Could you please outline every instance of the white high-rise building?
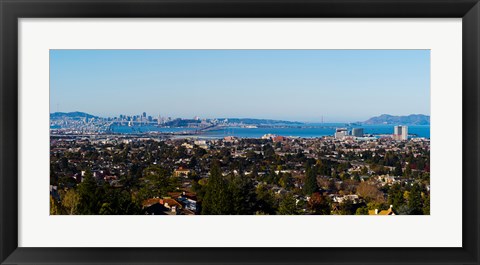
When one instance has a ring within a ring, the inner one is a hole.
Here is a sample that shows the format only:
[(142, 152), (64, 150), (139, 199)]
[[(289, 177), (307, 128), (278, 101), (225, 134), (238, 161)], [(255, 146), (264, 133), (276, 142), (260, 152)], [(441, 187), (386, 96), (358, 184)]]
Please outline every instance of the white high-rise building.
[(337, 128), (335, 134), (335, 139), (341, 139), (345, 138), (348, 134), (348, 132), (346, 128)]
[(393, 138), (396, 140), (408, 140), (408, 128), (407, 126), (403, 126), (399, 125), (394, 127), (394, 131)]

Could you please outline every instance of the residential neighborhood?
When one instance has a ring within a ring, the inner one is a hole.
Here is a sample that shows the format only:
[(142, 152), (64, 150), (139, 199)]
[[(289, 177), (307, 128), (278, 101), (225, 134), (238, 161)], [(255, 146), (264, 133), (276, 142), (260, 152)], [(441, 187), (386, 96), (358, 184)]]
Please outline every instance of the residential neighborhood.
[(241, 138), (230, 136), (218, 139), (201, 139), (197, 137), (177, 137), (113, 135), (52, 135), (50, 156), (51, 214), (100, 214), (187, 215), (217, 214), (228, 215), (288, 214), (301, 215), (381, 215), (430, 214), (430, 140), (426, 138), (401, 139), (397, 136), (361, 137), (341, 135), (305, 138), (267, 134), (260, 138)]

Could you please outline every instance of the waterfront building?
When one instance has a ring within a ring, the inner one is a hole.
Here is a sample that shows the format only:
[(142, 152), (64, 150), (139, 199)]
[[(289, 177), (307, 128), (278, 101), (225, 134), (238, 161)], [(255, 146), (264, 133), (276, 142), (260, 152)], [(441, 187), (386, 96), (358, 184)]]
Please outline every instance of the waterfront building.
[(348, 132), (346, 128), (337, 128), (335, 134), (335, 139), (341, 139), (345, 138), (348, 134)]
[(362, 128), (353, 128), (352, 131), (352, 136), (359, 137), (363, 137), (364, 135), (364, 129)]
[(403, 126), (399, 125), (400, 126), (395, 126), (394, 129), (393, 139), (396, 140), (407, 140), (408, 138), (408, 128), (407, 126)]

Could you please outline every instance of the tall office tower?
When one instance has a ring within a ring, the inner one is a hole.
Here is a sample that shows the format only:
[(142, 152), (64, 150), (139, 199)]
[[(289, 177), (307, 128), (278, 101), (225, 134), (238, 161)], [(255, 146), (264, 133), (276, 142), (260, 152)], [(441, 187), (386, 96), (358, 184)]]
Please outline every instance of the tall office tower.
[(394, 133), (393, 138), (396, 140), (408, 140), (408, 127), (406, 126), (401, 126), (399, 125), (394, 127)]
[(408, 128), (407, 126), (403, 126), (402, 135), (402, 140), (408, 140)]
[(364, 135), (364, 129), (362, 128), (353, 128), (352, 131), (352, 135), (356, 137), (363, 137)]

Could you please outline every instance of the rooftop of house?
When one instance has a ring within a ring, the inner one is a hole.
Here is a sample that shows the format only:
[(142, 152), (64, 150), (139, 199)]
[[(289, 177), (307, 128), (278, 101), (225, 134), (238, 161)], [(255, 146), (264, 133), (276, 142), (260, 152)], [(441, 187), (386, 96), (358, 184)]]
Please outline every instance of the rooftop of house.
[(174, 207), (174, 206), (178, 208), (176, 209), (181, 209), (182, 207), (182, 205), (174, 199), (168, 198), (162, 198), (164, 199), (160, 199), (160, 204), (161, 204), (168, 208)]
[(142, 206), (144, 207), (148, 207), (155, 204), (160, 202), (160, 199), (158, 198), (149, 198), (151, 199), (147, 199), (142, 202)]
[(373, 210), (369, 210), (368, 213), (370, 215), (395, 215), (394, 210), (393, 212), (393, 207), (391, 204), (390, 207), (388, 210), (384, 210), (378, 211), (378, 209)]

